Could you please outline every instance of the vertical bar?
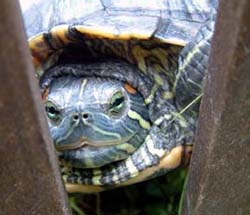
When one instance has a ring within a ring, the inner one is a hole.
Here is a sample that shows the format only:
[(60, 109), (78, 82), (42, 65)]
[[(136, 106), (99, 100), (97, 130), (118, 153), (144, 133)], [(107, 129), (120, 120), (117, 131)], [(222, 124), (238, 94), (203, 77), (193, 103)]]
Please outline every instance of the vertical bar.
[(191, 215), (205, 214), (234, 215), (245, 215), (250, 214), (250, 35), (250, 0), (221, 0), (218, 15), (214, 39), (212, 45), (212, 51), (209, 66), (209, 70), (206, 81), (205, 94), (202, 102), (199, 123), (198, 133), (193, 155), (191, 161), (191, 166), (189, 179), (183, 208), (184, 214)]
[(53, 146), (49, 136), (37, 81), (34, 76), (34, 73), (27, 44), (19, 6), (17, 0), (1, 0), (0, 5), (0, 98), (0, 191), (0, 215), (28, 215), (32, 214), (51, 215), (67, 215), (71, 213), (68, 207), (67, 200), (58, 167), (57, 160)]

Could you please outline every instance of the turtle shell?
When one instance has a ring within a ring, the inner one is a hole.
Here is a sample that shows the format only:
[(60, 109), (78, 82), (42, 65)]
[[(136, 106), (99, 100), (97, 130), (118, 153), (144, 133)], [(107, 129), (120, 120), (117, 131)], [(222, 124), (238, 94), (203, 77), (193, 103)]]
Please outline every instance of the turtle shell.
[[(108, 49), (102, 48), (103, 54), (108, 55), (112, 52), (113, 54), (126, 59), (130, 62), (135, 63), (139, 62), (138, 57), (142, 58), (146, 56), (137, 56), (142, 50), (138, 50), (138, 46), (129, 43), (133, 41), (150, 41), (153, 47), (157, 47), (161, 44), (171, 44), (179, 46), (185, 46), (196, 34), (200, 28), (207, 20), (211, 14), (211, 8), (214, 7), (215, 1), (187, 1), (183, 0), (177, 1), (142, 1), (102, 1), (98, 0), (88, 1), (75, 0), (67, 1), (50, 0), (42, 1), (28, 1), (20, 0), (23, 11), (27, 34), (30, 39), (30, 45), (34, 61), (36, 68), (43, 66), (48, 59), (57, 58), (58, 53), (70, 44), (79, 44), (79, 42), (85, 40), (87, 44), (92, 43), (94, 46), (89, 47), (90, 52), (95, 51), (100, 51), (98, 45), (98, 41), (114, 44)], [(143, 65), (141, 63), (140, 68), (145, 69)], [(152, 46), (147, 49), (152, 51)], [(147, 55), (144, 51), (144, 55)]]
[[(143, 94), (144, 99), (152, 113), (152, 121), (157, 127), (164, 122), (162, 116), (169, 117), (163, 112), (154, 110), (160, 100), (173, 100), (174, 96), (173, 90), (176, 79), (176, 72), (178, 68), (178, 58), (184, 46), (192, 40), (199, 30), (210, 17), (212, 9), (216, 7), (217, 1), (184, 0), (174, 1), (169, 0), (151, 1), (133, 1), (95, 0), (91, 1), (85, 0), (62, 0), (30, 1), (20, 0), (25, 22), (26, 31), (29, 38), (29, 44), (34, 65), (36, 70), (36, 74), (39, 79), (43, 76), (44, 71), (61, 62), (82, 62), (105, 57), (121, 59), (136, 66), (144, 77), (150, 77), (154, 82), (152, 86), (141, 86), (142, 90), (147, 88)], [(103, 179), (103, 171), (98, 169), (91, 176), (95, 176), (91, 182), (87, 181), (72, 180), (68, 187), (69, 191), (79, 191), (90, 192), (103, 190), (103, 186), (117, 185), (126, 185), (150, 178), (158, 172), (164, 169), (173, 169), (180, 165), (184, 149), (181, 143), (158, 149), (154, 148), (150, 136), (146, 141), (152, 152), (160, 158), (154, 165), (149, 161), (150, 165), (145, 165), (139, 170), (135, 168), (131, 160), (126, 163), (129, 177), (118, 178), (113, 174), (110, 179), (106, 170), (106, 175)], [(157, 86), (161, 88), (160, 98), (155, 100)], [(130, 83), (133, 87), (138, 88), (136, 84)], [(82, 184), (79, 186), (74, 186), (74, 184)]]

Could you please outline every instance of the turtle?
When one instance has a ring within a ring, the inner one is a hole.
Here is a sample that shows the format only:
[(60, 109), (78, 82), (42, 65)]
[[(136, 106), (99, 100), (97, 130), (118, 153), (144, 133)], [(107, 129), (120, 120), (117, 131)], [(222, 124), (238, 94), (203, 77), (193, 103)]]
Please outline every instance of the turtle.
[(193, 144), (198, 120), (200, 100), (203, 94), (204, 82), (218, 4), (217, 0), (180, 0), (176, 1), (166, 0), (151, 1), (77, 0), (62, 0), (28, 1), (20, 0), (32, 58), (44, 103), (50, 131), (60, 161), (62, 176), (69, 192), (98, 192), (108, 189), (131, 184), (150, 179), (166, 173), (178, 167), (187, 159)]

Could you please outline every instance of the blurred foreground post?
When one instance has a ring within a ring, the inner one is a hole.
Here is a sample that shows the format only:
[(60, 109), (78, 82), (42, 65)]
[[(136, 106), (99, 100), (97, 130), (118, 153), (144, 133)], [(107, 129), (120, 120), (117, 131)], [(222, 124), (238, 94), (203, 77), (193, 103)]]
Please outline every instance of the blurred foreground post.
[(38, 86), (34, 73), (24, 31), (20, 9), (17, 0), (1, 0), (0, 3), (0, 100), (0, 215), (69, 215), (71, 213), (68, 207), (67, 200), (59, 171), (55, 152), (51, 141), (48, 134), (47, 124), (45, 119)]
[(205, 93), (201, 108), (197, 138), (192, 159), (189, 180), (188, 182), (183, 211), (185, 215), (246, 215), (250, 214), (250, 11), (250, 0), (221, 0), (213, 43), (208, 75), (206, 81)]

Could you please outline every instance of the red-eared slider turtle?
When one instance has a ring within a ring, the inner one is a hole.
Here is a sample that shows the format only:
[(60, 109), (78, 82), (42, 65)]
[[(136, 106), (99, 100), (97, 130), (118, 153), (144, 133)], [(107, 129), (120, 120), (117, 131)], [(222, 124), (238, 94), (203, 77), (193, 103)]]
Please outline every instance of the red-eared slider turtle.
[(50, 131), (61, 161), (63, 178), (69, 191), (88, 192), (96, 192), (107, 188), (135, 183), (163, 174), (180, 165), (185, 153), (185, 148), (192, 145), (197, 121), (199, 104), (202, 93), (203, 85), (217, 5), (216, 1), (181, 0), (177, 1), (166, 0), (154, 1), (134, 1), (94, 0), (90, 1), (70, 0), (47, 0), (45, 1), (21, 1), (32, 56), (46, 109)]

